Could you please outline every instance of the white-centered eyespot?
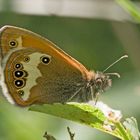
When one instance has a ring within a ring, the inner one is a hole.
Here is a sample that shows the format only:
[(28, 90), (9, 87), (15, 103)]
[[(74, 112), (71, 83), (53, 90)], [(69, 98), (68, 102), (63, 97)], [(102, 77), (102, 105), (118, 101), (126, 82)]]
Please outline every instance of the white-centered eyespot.
[(19, 69), (23, 68), (23, 65), (20, 63), (16, 63), (18, 64), (15, 64), (14, 68), (15, 66), (15, 69)]
[(21, 78), (29, 76), (27, 75), (29, 74), (25, 71), (23, 70), (17, 70), (13, 72), (14, 77), (17, 78)]
[(24, 94), (24, 91), (23, 90), (19, 90), (17, 93), (21, 96), (25, 95)]
[(25, 56), (24, 58), (24, 62), (26, 62), (26, 63), (30, 61), (30, 57), (29, 56)]
[(16, 87), (16, 88), (20, 88), (24, 87), (25, 83), (26, 82), (22, 79), (18, 79), (14, 81), (14, 83)]
[(9, 42), (9, 46), (12, 48), (14, 48), (18, 46), (18, 42), (15, 40), (10, 40)]
[(49, 64), (51, 60), (51, 57), (47, 55), (43, 55), (40, 59), (43, 64)]

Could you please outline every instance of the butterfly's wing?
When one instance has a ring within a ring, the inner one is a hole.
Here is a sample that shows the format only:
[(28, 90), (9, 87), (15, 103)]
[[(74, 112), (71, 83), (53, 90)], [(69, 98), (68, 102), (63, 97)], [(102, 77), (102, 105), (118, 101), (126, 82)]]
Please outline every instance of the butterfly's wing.
[(22, 106), (29, 105), (35, 103), (48, 103), (61, 102), (65, 102), (74, 96), (74, 94), (86, 85), (91, 76), (90, 72), (81, 64), (63, 51), (54, 44), (48, 40), (34, 33), (24, 29), (16, 27), (10, 26), (4, 26), (0, 31), (0, 46), (1, 64), (3, 71), (3, 75), (1, 79), (3, 88), (5, 94), (12, 97), (16, 103)]

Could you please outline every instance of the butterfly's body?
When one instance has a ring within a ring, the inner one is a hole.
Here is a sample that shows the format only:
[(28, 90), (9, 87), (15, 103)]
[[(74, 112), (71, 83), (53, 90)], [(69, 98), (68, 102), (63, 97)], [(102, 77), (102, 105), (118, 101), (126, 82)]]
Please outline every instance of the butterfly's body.
[(1, 71), (1, 85), (3, 89), (4, 94), (12, 99), (17, 104), (21, 106), (27, 106), (36, 103), (53, 103), (57, 102), (64, 103), (69, 101), (86, 102), (93, 99), (100, 90), (105, 90), (106, 88), (111, 86), (111, 81), (109, 78), (109, 76), (102, 73), (97, 73), (88, 70), (80, 63), (64, 52), (51, 42), (44, 38), (38, 35), (27, 30), (16, 27), (10, 26), (4, 26), (0, 31), (0, 39)]

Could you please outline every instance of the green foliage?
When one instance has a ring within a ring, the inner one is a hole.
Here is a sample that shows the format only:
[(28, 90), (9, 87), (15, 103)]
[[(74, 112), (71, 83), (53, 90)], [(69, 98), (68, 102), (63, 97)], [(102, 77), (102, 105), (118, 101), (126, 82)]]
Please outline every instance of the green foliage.
[[(52, 115), (70, 120), (80, 123), (85, 124), (89, 126), (97, 129), (115, 136), (123, 140), (133, 140), (134, 136), (132, 134), (130, 129), (129, 133), (126, 128), (124, 126), (120, 121), (121, 116), (118, 116), (116, 112), (110, 108), (109, 107), (107, 108), (105, 104), (102, 104), (102, 108), (101, 106), (100, 108), (89, 104), (83, 103), (68, 103), (66, 104), (57, 104), (49, 105), (51, 104), (37, 105), (31, 106), (29, 110), (36, 111)], [(135, 130), (137, 130), (137, 132), (139, 132), (137, 127), (134, 126)]]
[[(139, 86), (140, 80), (139, 72), (138, 70), (134, 77), (134, 72), (136, 69), (132, 58), (136, 55), (131, 55), (132, 50), (129, 51), (129, 48), (125, 49), (121, 41), (117, 37), (115, 32), (112, 27), (112, 22), (118, 25), (120, 30), (122, 30), (128, 22), (122, 22), (99, 19), (93, 19), (71, 18), (51, 16), (50, 17), (33, 15), (25, 15), (14, 13), (4, 13), (0, 12), (0, 26), (7, 25), (7, 24), (21, 27), (26, 28), (40, 34), (45, 37), (51, 40), (68, 53), (86, 66), (90, 69), (97, 70), (103, 70), (117, 58), (121, 56), (127, 52), (130, 56), (127, 62), (123, 62), (123, 61), (111, 68), (109, 72), (119, 72), (121, 75), (121, 79), (113, 79), (113, 87), (106, 93), (102, 95), (100, 99), (109, 104), (115, 108), (120, 108), (123, 112), (124, 116), (135, 116), (140, 123), (140, 117), (139, 108), (140, 104), (139, 99), (140, 95), (139, 94)], [(61, 140), (65, 137), (67, 138), (65, 130), (66, 125), (71, 127), (76, 133), (80, 133), (75, 140), (103, 139), (112, 140), (113, 137), (104, 133), (100, 133), (100, 131), (96, 131), (89, 127), (85, 127), (84, 125), (80, 125), (57, 118), (48, 116), (37, 112), (28, 111), (25, 109), (14, 106), (7, 103), (6, 99), (2, 97), (2, 93), (1, 92), (0, 101), (0, 119), (1, 123), (0, 128), (0, 139), (5, 140), (14, 140), (18, 139), (23, 140), (43, 140), (42, 136), (46, 130), (47, 131), (52, 134), (56, 136)], [(120, 124), (116, 124), (119, 129), (122, 129), (120, 135), (126, 135), (125, 128)], [(126, 39), (127, 40), (131, 39), (127, 35), (128, 33), (124, 30)], [(135, 53), (140, 52), (140, 47), (136, 49)], [(131, 24), (136, 28), (139, 24)], [(103, 114), (99, 116), (104, 116), (103, 112), (99, 111)], [(139, 62), (139, 58), (135, 60)], [(138, 43), (134, 41), (133, 44)], [(85, 132), (87, 134), (85, 137)]]
[(116, 0), (120, 5), (122, 7), (134, 18), (134, 20), (140, 23), (140, 11), (139, 11), (137, 6), (136, 8), (136, 6), (132, 1), (128, 0)]
[(133, 117), (129, 118), (125, 118), (127, 119), (123, 122), (123, 124), (126, 128), (127, 132), (131, 135), (134, 140), (139, 140), (140, 138), (140, 133), (138, 129), (138, 125), (136, 119)]

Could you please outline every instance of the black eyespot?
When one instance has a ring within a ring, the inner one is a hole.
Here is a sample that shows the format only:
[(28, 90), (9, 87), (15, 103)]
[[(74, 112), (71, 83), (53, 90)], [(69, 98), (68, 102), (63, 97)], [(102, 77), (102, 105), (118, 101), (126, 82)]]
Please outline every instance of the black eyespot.
[(19, 70), (17, 71), (15, 71), (14, 76), (17, 78), (19, 78), (23, 76), (24, 74), (24, 72)]
[(30, 57), (26, 56), (25, 55), (24, 62), (29, 62), (30, 61)]
[(14, 81), (14, 82), (17, 88), (20, 88), (24, 86), (24, 81), (19, 79), (17, 80)]
[(44, 64), (48, 64), (50, 61), (50, 57), (48, 56), (42, 56), (41, 58), (41, 62)]
[(13, 40), (9, 41), (9, 46), (13, 48), (13, 47), (17, 47), (18, 43), (16, 40)]
[(24, 95), (24, 91), (23, 90), (19, 90), (18, 93), (21, 97), (22, 96)]
[(18, 69), (22, 68), (23, 67), (22, 64), (18, 63), (16, 65), (15, 63), (15, 68)]

